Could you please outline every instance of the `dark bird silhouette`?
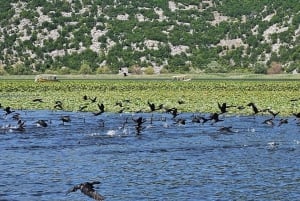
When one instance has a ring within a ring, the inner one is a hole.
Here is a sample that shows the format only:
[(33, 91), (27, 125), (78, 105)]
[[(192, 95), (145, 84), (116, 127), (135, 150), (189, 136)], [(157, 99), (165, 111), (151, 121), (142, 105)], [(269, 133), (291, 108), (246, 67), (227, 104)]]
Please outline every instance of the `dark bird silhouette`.
[(187, 124), (186, 123), (186, 120), (182, 118), (180, 118), (176, 120), (176, 124), (183, 125)]
[(59, 110), (63, 110), (63, 106), (62, 102), (58, 100), (59, 101), (55, 101), (55, 103), (54, 108)]
[(232, 126), (223, 126), (219, 129), (218, 130), (218, 131), (227, 133), (231, 133), (235, 132), (232, 130)]
[(273, 116), (273, 120), (280, 112), (275, 112), (269, 109), (268, 108), (268, 112)]
[(3, 110), (7, 113), (4, 115), (12, 114), (10, 113), (16, 112), (10, 109), (12, 108), (8, 106)]
[(120, 101), (119, 101), (114, 104), (117, 106), (123, 107), (123, 103)]
[(204, 117), (199, 117), (202, 123), (203, 124), (210, 120), (212, 120)]
[(226, 105), (228, 104), (224, 103), (222, 103), (222, 105), (219, 103), (218, 102), (218, 107), (220, 110), (222, 114), (228, 112), (227, 109), (228, 108), (230, 107)]
[(177, 100), (178, 104), (182, 105), (180, 104), (185, 104), (185, 101), (183, 100), (178, 100), (178, 102)]
[(97, 104), (98, 106), (99, 111), (97, 112), (92, 113), (96, 116), (100, 115), (100, 114), (104, 113), (105, 109), (105, 107), (103, 103), (99, 104), (100, 103)]
[(296, 118), (300, 118), (300, 112), (298, 113), (292, 113)]
[(175, 117), (179, 115), (178, 110), (178, 109), (174, 107), (175, 108), (166, 109), (166, 113), (168, 113), (172, 114), (173, 118), (177, 118)]
[(20, 131), (21, 132), (25, 131), (25, 121), (23, 121), (20, 119), (19, 121), (18, 119), (17, 125), (19, 126), (11, 128), (12, 130), (16, 131)]
[(300, 100), (300, 98), (295, 98), (290, 100), (291, 102), (295, 102)]
[(86, 95), (84, 95), (83, 98), (84, 101), (88, 100), (88, 96)]
[(31, 100), (34, 102), (43, 102), (42, 98), (37, 98), (35, 99)]
[(43, 127), (47, 127), (48, 125), (46, 122), (46, 120), (39, 120), (36, 122), (38, 126)]
[(85, 110), (83, 109), (85, 109), (89, 106), (85, 105), (81, 105), (83, 106), (79, 106), (79, 110), (77, 111), (81, 112)]
[(15, 120), (20, 120), (21, 116), (20, 118), (20, 113), (17, 113), (13, 114), (12, 118)]
[(141, 135), (140, 134), (143, 129), (142, 125), (145, 121), (146, 123), (146, 119), (145, 119), (141, 117), (140, 117), (136, 119), (131, 118), (133, 119), (132, 120), (136, 123), (137, 123), (136, 128), (135, 126), (137, 133), (137, 135)]
[(251, 106), (254, 113), (255, 114), (259, 113), (260, 111), (260, 109), (259, 111), (257, 107), (254, 103), (250, 102), (251, 103), (247, 104), (247, 106)]
[(149, 101), (147, 102), (149, 107), (150, 107), (151, 112), (155, 111), (155, 104), (154, 103), (150, 103)]
[(153, 112), (157, 110), (159, 110), (163, 108), (163, 104), (160, 104), (157, 109), (154, 103), (150, 103), (149, 101), (147, 102), (149, 107), (150, 107), (151, 112)]
[(141, 117), (140, 117), (136, 119), (131, 118), (133, 119), (132, 120), (136, 123), (137, 123), (137, 126), (141, 126), (145, 121), (146, 123), (146, 119), (145, 119)]
[(194, 123), (202, 123), (203, 124), (210, 120), (210, 119), (200, 116), (193, 116), (192, 121)]
[(272, 126), (274, 126), (273, 118), (270, 118), (265, 120), (261, 123), (266, 124)]
[(93, 97), (95, 98), (90, 98), (91, 102), (94, 103), (96, 102), (97, 98), (98, 97)]
[(193, 123), (201, 123), (201, 120), (199, 116), (193, 115), (192, 120)]
[(63, 123), (64, 126), (64, 123), (69, 122), (71, 122), (71, 120), (70, 116), (66, 115), (63, 116), (62, 115), (60, 119)]
[(278, 126), (281, 126), (283, 124), (287, 124), (288, 123), (288, 119), (280, 119)]
[(221, 121), (224, 121), (221, 119), (219, 119), (219, 114), (217, 113), (213, 113), (210, 118), (213, 122), (214, 123)]
[(96, 184), (100, 184), (100, 182), (96, 181), (92, 181), (94, 182), (87, 182), (76, 185), (70, 189), (68, 190), (66, 194), (68, 194), (72, 192), (77, 192), (75, 191), (79, 190), (84, 194), (97, 201), (103, 201), (104, 199), (105, 198), (101, 195), (96, 191), (95, 192), (94, 185)]

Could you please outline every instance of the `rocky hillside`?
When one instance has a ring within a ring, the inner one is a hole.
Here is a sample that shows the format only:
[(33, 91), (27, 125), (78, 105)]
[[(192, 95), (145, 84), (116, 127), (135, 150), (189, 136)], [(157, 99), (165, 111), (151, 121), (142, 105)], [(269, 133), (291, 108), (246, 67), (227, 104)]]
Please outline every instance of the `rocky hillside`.
[(0, 73), (20, 74), (52, 72), (65, 73), (75, 72), (92, 73), (118, 72), (120, 67), (127, 67), (136, 72), (143, 67), (150, 73), (152, 68), (157, 72), (182, 72), (190, 70), (212, 72), (247, 71), (263, 73), (269, 68), (274, 66), (289, 72), (300, 67), (300, 7), (299, 0), (262, 0), (258, 1), (248, 0), (173, 0), (169, 1), (159, 0), (148, 1), (98, 0), (9, 0), (0, 2)]

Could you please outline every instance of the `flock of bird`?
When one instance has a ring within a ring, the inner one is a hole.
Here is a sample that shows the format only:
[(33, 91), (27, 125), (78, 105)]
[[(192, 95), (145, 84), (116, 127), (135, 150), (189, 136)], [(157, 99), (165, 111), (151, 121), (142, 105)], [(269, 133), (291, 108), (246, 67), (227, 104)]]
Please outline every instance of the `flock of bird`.
[[(251, 102), (244, 106), (229, 105), (226, 103), (219, 103), (218, 101), (216, 110), (220, 111), (212, 113), (207, 117), (199, 115), (193, 115), (191, 122), (195, 123), (203, 123), (210, 122), (212, 124), (225, 120), (221, 119), (220, 115), (228, 113), (230, 108), (236, 108), (241, 111), (247, 107), (250, 107), (254, 115), (261, 114), (269, 114), (271, 117), (261, 122), (272, 126), (276, 125), (274, 121), (276, 117), (280, 112), (275, 112), (269, 108), (265, 109), (259, 109), (255, 103)], [(140, 110), (135, 112), (135, 114), (146, 112), (152, 113), (157, 111), (163, 113), (170, 114), (172, 119), (175, 124), (180, 124), (184, 125), (186, 123), (186, 119), (181, 117), (181, 113), (177, 107), (168, 108), (161, 104), (157, 105), (153, 102), (147, 101), (147, 105), (149, 109), (145, 111)], [(10, 129), (16, 131), (25, 131), (25, 121), (23, 121), (20, 114), (14, 110), (9, 106), (3, 107), (0, 103), (0, 108), (3, 108), (4, 112), (3, 116), (7, 117), (12, 114), (12, 119), (17, 120), (17, 126), (6, 125), (1, 129)], [(82, 98), (85, 104), (80, 105), (78, 109), (79, 112), (84, 112), (89, 104), (95, 104), (99, 110), (91, 113), (95, 116), (101, 115), (106, 112), (104, 103), (97, 103), (97, 97), (89, 97), (85, 94)], [(138, 135), (140, 134), (143, 128), (143, 124), (146, 120), (142, 115), (137, 118), (132, 117), (132, 121), (137, 125), (135, 127)], [(131, 101), (127, 99), (123, 101), (117, 101), (114, 105), (120, 107), (119, 113), (123, 113), (127, 107), (123, 106)], [(64, 110), (63, 102), (59, 100), (54, 102), (53, 110)], [(59, 119), (63, 125), (68, 122), (71, 122), (71, 117), (68, 115), (62, 115)], [(48, 127), (48, 120), (40, 119), (36, 121), (37, 125), (41, 127)], [(281, 118), (279, 121), (278, 126), (289, 123), (287, 118)], [(300, 113), (293, 112), (290, 114), (300, 120)], [(43, 98), (37, 98), (32, 100), (32, 102), (43, 102)], [(223, 127), (220, 130), (230, 131), (230, 127)], [(292, 102), (300, 101), (300, 98), (289, 100)], [(185, 104), (184, 100), (178, 100), (178, 104)], [(125, 123), (128, 123), (128, 118), (126, 118)], [(102, 126), (104, 126), (104, 122), (102, 120)], [(152, 122), (152, 118), (149, 120)], [(299, 122), (296, 124), (300, 124)]]
[[(231, 108), (237, 108), (238, 110), (242, 110), (248, 107), (251, 109), (254, 116), (258, 114), (268, 114), (266, 119), (261, 123), (272, 126), (276, 126), (274, 121), (280, 112), (276, 112), (271, 109), (261, 109), (257, 107), (255, 103), (251, 102), (243, 106), (228, 105), (227, 103), (217, 103), (216, 112), (212, 113), (209, 116), (193, 114), (191, 122), (196, 123), (207, 124), (205, 123), (215, 124), (224, 120), (224, 116), (221, 115), (228, 113)], [(136, 130), (136, 134), (139, 136), (144, 128), (144, 123), (150, 120), (143, 117), (143, 112), (152, 113), (159, 112), (168, 114), (175, 124), (185, 125), (187, 121), (177, 107), (168, 108), (161, 104), (156, 105), (155, 103), (148, 101), (146, 103), (149, 109), (146, 111), (136, 111), (135, 114), (141, 114), (138, 117), (126, 118), (124, 124), (132, 121)], [(4, 110), (3, 118), (11, 118), (17, 122), (16, 126), (6, 125), (0, 128), (1, 129), (8, 129), (20, 132), (26, 131), (26, 121), (23, 120), (20, 113), (9, 106), (4, 107), (0, 103), (0, 108)], [(86, 195), (98, 201), (103, 201), (104, 197), (94, 190), (94, 185), (101, 183), (97, 181), (87, 182), (76, 185), (66, 192), (67, 194), (79, 190)], [(95, 104), (99, 110), (91, 113), (95, 116), (98, 116), (106, 112), (105, 105), (97, 102), (97, 97), (92, 98), (85, 95), (82, 99), (90, 104)], [(125, 103), (129, 104), (131, 100), (117, 101), (114, 105), (120, 107), (119, 113), (123, 113), (126, 109), (124, 105)], [(63, 102), (58, 100), (54, 102), (53, 110), (64, 110)], [(67, 115), (63, 115), (58, 118), (64, 126), (65, 123), (71, 122), (71, 116)], [(39, 127), (48, 127), (49, 120), (40, 119), (35, 122)], [(233, 132), (231, 126), (222, 126), (218, 131), (225, 132)], [(289, 119), (285, 118), (280, 118), (277, 125), (278, 126), (289, 123)], [(300, 112), (292, 112), (291, 115), (298, 119), (297, 125), (300, 125)], [(83, 106), (79, 106), (78, 112), (83, 112), (88, 106), (88, 104), (83, 104)], [(43, 102), (43, 99), (39, 98), (31, 100), (34, 102)], [(181, 99), (177, 104), (186, 104)], [(300, 101), (300, 98), (291, 100), (293, 102)], [(152, 123), (152, 117), (149, 122)], [(104, 127), (104, 123), (100, 126)]]

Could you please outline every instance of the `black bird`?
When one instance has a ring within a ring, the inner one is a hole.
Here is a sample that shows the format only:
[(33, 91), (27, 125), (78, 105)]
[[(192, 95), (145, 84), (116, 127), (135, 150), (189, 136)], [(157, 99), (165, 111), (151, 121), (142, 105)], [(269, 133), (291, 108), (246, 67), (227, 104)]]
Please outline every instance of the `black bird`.
[(281, 126), (283, 124), (287, 124), (288, 123), (288, 119), (280, 119), (278, 126)]
[(259, 110), (258, 109), (254, 103), (250, 102), (251, 103), (247, 104), (247, 106), (251, 106), (254, 113), (255, 114), (259, 113), (261, 111)]
[(70, 189), (68, 190), (66, 194), (68, 194), (72, 192), (77, 192), (75, 191), (79, 190), (84, 194), (92, 198), (97, 201), (103, 201), (104, 199), (104, 197), (97, 192), (94, 188), (94, 184), (100, 184), (100, 182), (96, 181), (92, 181), (94, 182), (87, 182), (76, 185)]
[(13, 114), (12, 118), (15, 120), (20, 120), (21, 116), (20, 118), (20, 113), (17, 113)]
[(15, 131), (20, 131), (21, 132), (25, 131), (25, 121), (22, 121), (21, 119), (19, 120), (18, 121), (17, 125), (18, 123), (18, 127), (16, 128), (10, 128)]
[(84, 101), (88, 100), (88, 96), (86, 95), (84, 95), (83, 98), (83, 100), (86, 100)]
[(13, 113), (14, 111), (11, 110), (11, 107), (7, 106), (4, 110), (6, 113), (6, 115)]
[(201, 120), (199, 116), (193, 115), (192, 120), (193, 123), (201, 123)]
[(98, 107), (101, 112), (104, 112), (104, 109), (105, 107), (103, 103), (99, 104), (98, 103)]
[(54, 108), (59, 110), (63, 110), (62, 102), (58, 100), (59, 101), (55, 101), (55, 103)]
[(149, 107), (150, 107), (151, 112), (155, 111), (155, 104), (154, 103), (150, 103), (149, 101), (147, 102)]
[(145, 121), (146, 123), (146, 119), (145, 119), (141, 117), (140, 117), (136, 119), (131, 118), (133, 119), (132, 120), (136, 123), (137, 123), (136, 128), (135, 126), (137, 133), (137, 135), (141, 135), (140, 134), (143, 129), (142, 125)]
[(228, 107), (226, 103), (222, 103), (222, 106), (219, 102), (218, 105), (218, 107), (220, 110), (222, 114), (228, 112), (227, 109)]
[(172, 114), (173, 118), (177, 118), (175, 117), (179, 115), (178, 110), (178, 109), (174, 107), (175, 108), (166, 109), (166, 113), (168, 113)]
[(70, 116), (66, 115), (62, 116), (61, 116), (60, 120), (63, 122), (63, 126), (65, 122), (71, 122), (71, 120)]
[(267, 119), (262, 122), (264, 124), (271, 125), (269, 126), (274, 126), (273, 118), (269, 118), (271, 119)]
[(82, 105), (84, 106), (79, 106), (79, 110), (77, 110), (81, 112), (88, 107), (87, 106), (87, 105)]
[(149, 107), (150, 107), (151, 112), (153, 112), (157, 110), (159, 110), (163, 108), (163, 104), (160, 104), (157, 109), (154, 103), (150, 103), (149, 101), (147, 102)]
[(42, 98), (37, 98), (35, 99), (31, 100), (34, 102), (43, 102)]
[(296, 118), (300, 118), (300, 112), (298, 113), (293, 113), (293, 114)]
[(114, 104), (117, 106), (123, 107), (123, 103), (120, 101), (119, 101)]
[(90, 98), (91, 102), (94, 103), (96, 102), (97, 98), (98, 97), (93, 97), (95, 98)]
[(232, 130), (232, 126), (227, 126), (229, 127), (223, 126), (219, 129), (218, 130), (218, 131), (228, 133), (232, 133), (235, 131)]
[(39, 120), (35, 123), (37, 123), (37, 125), (43, 127), (47, 127), (48, 125), (46, 122), (46, 120)]
[(187, 124), (186, 123), (186, 120), (182, 118), (180, 118), (176, 120), (176, 124), (183, 125)]
[(204, 117), (200, 117), (199, 117), (201, 121), (202, 119), (202, 124), (206, 123), (207, 121), (212, 120)]
[(273, 116), (273, 120), (280, 112), (275, 112), (269, 109), (268, 108), (268, 112)]
[(183, 100), (178, 100), (178, 102), (177, 100), (178, 104), (182, 105), (180, 104), (185, 104), (185, 101)]
[(137, 126), (141, 126), (145, 121), (146, 123), (146, 119), (145, 119), (141, 117), (140, 117), (136, 119), (131, 118), (133, 119), (132, 120), (136, 123), (137, 123)]
[(92, 113), (96, 116), (100, 115), (100, 114), (104, 113), (104, 109), (105, 107), (103, 103), (99, 104), (100, 103), (97, 104), (98, 106), (99, 111), (97, 112)]
[(214, 123), (221, 121), (224, 121), (220, 119), (219, 118), (219, 114), (217, 113), (213, 113), (210, 118), (212, 120), (213, 120)]

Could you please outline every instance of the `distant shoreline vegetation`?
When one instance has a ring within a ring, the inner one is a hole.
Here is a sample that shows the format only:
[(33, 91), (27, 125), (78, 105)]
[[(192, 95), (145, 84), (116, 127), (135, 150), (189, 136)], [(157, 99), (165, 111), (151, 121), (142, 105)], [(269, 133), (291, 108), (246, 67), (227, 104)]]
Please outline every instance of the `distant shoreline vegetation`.
[[(122, 109), (122, 112), (150, 112), (147, 102), (148, 101), (157, 105), (163, 104), (165, 108), (156, 112), (165, 112), (164, 109), (176, 107), (179, 112), (206, 113), (219, 112), (218, 103), (226, 103), (234, 107), (230, 108), (227, 114), (252, 114), (251, 108), (246, 106), (250, 102), (255, 103), (257, 107), (267, 109), (278, 112), (283, 116), (289, 116), (300, 111), (300, 86), (299, 77), (284, 79), (280, 77), (274, 78), (246, 79), (238, 78), (223, 78), (219, 76), (213, 79), (208, 76), (204, 79), (191, 76), (191, 80), (187, 82), (179, 81), (173, 81), (170, 77), (159, 77), (155, 79), (151, 77), (135, 79), (133, 78), (129, 79), (121, 77), (116, 78), (110, 77), (99, 79), (94, 78), (84, 79), (77, 77), (73, 79), (69, 79), (63, 78), (61, 82), (49, 82), (37, 83), (32, 79), (14, 79), (12, 77), (0, 80), (0, 102), (3, 107), (9, 106), (14, 109), (43, 110), (56, 110), (54, 107), (56, 101), (61, 101), (65, 111), (75, 111), (92, 112), (97, 111), (97, 104), (104, 104), (106, 112), (118, 113)], [(244, 109), (238, 109), (238, 106), (244, 106)], [(40, 98), (43, 101), (33, 101)], [(85, 101), (83, 97), (90, 97)], [(122, 103), (122, 108), (120, 108), (120, 103)], [(84, 107), (84, 111), (79, 109)]]
[(126, 1), (82, 0), (64, 1), (60, 0), (2, 1), (0, 3), (0, 75), (6, 74), (17, 75), (40, 73), (70, 74), (75, 73), (87, 74), (118, 73), (120, 68), (127, 67), (129, 71), (139, 73), (145, 69), (144, 73), (190, 73), (194, 72), (217, 73), (228, 73), (237, 72), (265, 74), (300, 72), (300, 42), (299, 13), (300, 7), (299, 0), (279, 1), (242, 1), (238, 0), (222, 1), (207, 0), (203, 1), (172, 0), (140, 1), (134, 0)]

